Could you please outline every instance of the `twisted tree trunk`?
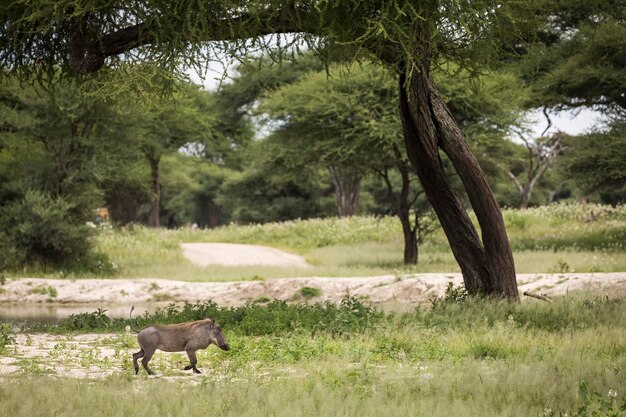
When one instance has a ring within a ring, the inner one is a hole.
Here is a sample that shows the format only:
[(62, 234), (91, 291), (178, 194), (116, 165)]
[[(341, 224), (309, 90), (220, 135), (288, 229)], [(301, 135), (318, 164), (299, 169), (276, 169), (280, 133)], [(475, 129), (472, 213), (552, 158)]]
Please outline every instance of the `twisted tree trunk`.
[[(400, 111), (408, 156), (418, 175), (423, 187), (448, 239), (454, 255), (461, 268), (466, 288), (472, 294), (496, 295), (515, 300), (519, 298), (517, 288), (513, 258), (501, 213), (482, 170), (449, 112), (445, 103), (428, 74), (428, 65), (408, 79), (406, 73), (400, 73)], [(440, 148), (445, 152), (462, 180), (481, 227), (482, 243), (459, 197), (447, 177), (439, 153)]]

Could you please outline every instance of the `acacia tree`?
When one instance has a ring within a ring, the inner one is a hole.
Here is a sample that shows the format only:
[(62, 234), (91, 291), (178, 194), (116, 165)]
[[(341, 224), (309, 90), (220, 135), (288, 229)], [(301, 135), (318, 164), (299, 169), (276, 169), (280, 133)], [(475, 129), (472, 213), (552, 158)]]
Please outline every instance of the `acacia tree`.
[(121, 128), (126, 115), (97, 97), (86, 94), (74, 83), (62, 83), (45, 90), (36, 86), (22, 86), (14, 79), (8, 79), (0, 87), (0, 150), (4, 149), (6, 158), (1, 158), (5, 163), (16, 157), (14, 162), (7, 165), (11, 174), (0, 188), (11, 189), (14, 196), (22, 197), (25, 190), (29, 188), (42, 190), (55, 198), (61, 198), (74, 203), (73, 214), (78, 218), (86, 218), (88, 212), (102, 203), (102, 193), (99, 187), (100, 181), (109, 174), (107, 154), (130, 138)]
[[(582, 1), (572, 0), (539, 0), (536, 6), (552, 11), (543, 15), (537, 33), (532, 42), (524, 46), (522, 59), (515, 62), (515, 67), (532, 92), (528, 107), (543, 107), (546, 117), (550, 110), (568, 110), (584, 108), (591, 108), (602, 112), (607, 119), (607, 126), (578, 137), (564, 139), (566, 146), (558, 168), (577, 184), (585, 194), (615, 186), (619, 189), (623, 183), (626, 167), (623, 156), (623, 137), (626, 118), (626, 41), (624, 34), (626, 19), (626, 2), (613, 0)], [(548, 126), (552, 125), (548, 116)]]
[(152, 227), (160, 227), (161, 189), (162, 184), (160, 168), (161, 160), (164, 154), (175, 152), (185, 145), (192, 143), (198, 143), (205, 153), (217, 158), (221, 155), (220, 148), (224, 143), (213, 128), (215, 123), (213, 119), (215, 112), (211, 111), (212, 99), (208, 92), (200, 91), (196, 86), (189, 86), (181, 91), (177, 92), (173, 98), (164, 102), (159, 101), (157, 96), (153, 102), (137, 108), (135, 123), (139, 127), (137, 131), (139, 146), (150, 167), (151, 189), (153, 194), (151, 205), (148, 215), (148, 224)]
[[(288, 39), (305, 39), (314, 48), (321, 44), (339, 45), (357, 55), (369, 54), (399, 73), (400, 113), (408, 156), (439, 219), (462, 271), (466, 288), (472, 294), (489, 294), (518, 299), (513, 258), (501, 213), (483, 172), (448, 109), (431, 76), (431, 69), (444, 60), (453, 60), (468, 68), (489, 60), (498, 45), (509, 45), (510, 35), (517, 35), (519, 26), (513, 17), (519, 14), (520, 3), (491, 0), (433, 0), (418, 2), (408, 0), (352, 1), (227, 1), (195, 2), (181, 0), (163, 3), (154, 1), (90, 3), (60, 7), (56, 1), (31, 2), (19, 0), (4, 9), (0, 31), (0, 63), (5, 69), (42, 77), (53, 72), (56, 67), (77, 74), (93, 73), (118, 61), (116, 57), (123, 55), (125, 60), (153, 60), (173, 69), (214, 59), (213, 49), (205, 47), (208, 41), (220, 46), (231, 55), (251, 47), (274, 48), (282, 42), (268, 39), (264, 35), (292, 33), (297, 35)], [(471, 222), (459, 196), (448, 180), (439, 153), (440, 149), (447, 155), (463, 183), (481, 228), (482, 242)]]
[[(285, 85), (261, 97), (257, 111), (266, 114), (272, 125), (278, 126), (266, 140), (274, 150), (275, 161), (297, 172), (312, 165), (328, 168), (335, 190), (339, 215), (353, 214), (357, 207), (361, 178), (369, 172), (379, 176), (386, 188), (391, 211), (401, 222), (404, 239), (404, 264), (416, 264), (418, 259), (418, 246), (434, 225), (425, 219), (419, 222), (429, 207), (413, 205), (423, 191), (410, 186), (416, 178), (410, 165), (401, 151), (402, 141), (401, 127), (395, 106), (397, 92), (393, 78), (388, 72), (373, 64), (364, 63), (360, 66), (340, 67), (333, 65), (328, 68), (328, 74), (323, 71), (312, 71), (296, 82)], [(391, 170), (400, 176), (400, 190), (391, 178)], [(338, 166), (343, 172), (338, 174)], [(346, 182), (354, 186), (346, 187)]]
[(280, 159), (288, 168), (298, 170), (305, 166), (317, 166), (328, 171), (334, 189), (337, 211), (340, 217), (357, 214), (362, 179), (373, 166), (379, 167), (389, 164), (385, 145), (398, 139), (400, 127), (396, 117), (389, 117), (389, 103), (395, 91), (389, 91), (382, 73), (375, 75), (371, 65), (363, 69), (352, 68), (350, 77), (344, 78), (334, 66), (330, 69), (335, 78), (328, 79), (327, 72), (319, 71), (304, 75), (296, 82), (287, 84), (261, 97), (257, 111), (267, 115), (269, 126), (276, 126), (268, 139), (281, 155)]
[(535, 187), (547, 171), (555, 162), (562, 150), (562, 142), (564, 135), (562, 131), (558, 131), (547, 137), (541, 137), (534, 140), (529, 140), (522, 134), (519, 135), (520, 140), (522, 141), (526, 150), (526, 155), (522, 170), (516, 174), (512, 169), (494, 160), (497, 166), (502, 169), (513, 183), (520, 197), (520, 208), (524, 209), (528, 208), (532, 193)]

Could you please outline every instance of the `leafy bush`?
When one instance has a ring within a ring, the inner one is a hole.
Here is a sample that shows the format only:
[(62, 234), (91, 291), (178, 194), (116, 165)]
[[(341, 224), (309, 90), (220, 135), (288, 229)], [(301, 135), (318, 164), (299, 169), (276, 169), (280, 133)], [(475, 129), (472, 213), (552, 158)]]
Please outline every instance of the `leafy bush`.
[(300, 294), (307, 300), (312, 298), (319, 297), (322, 293), (321, 289), (320, 289), (316, 287), (311, 287), (305, 286), (300, 289)]
[(123, 331), (128, 325), (137, 330), (153, 324), (169, 324), (211, 318), (219, 322), (222, 327), (235, 334), (252, 336), (271, 335), (281, 335), (297, 331), (313, 333), (320, 332), (335, 335), (363, 332), (375, 325), (384, 321), (388, 316), (375, 308), (366, 305), (355, 297), (345, 297), (338, 306), (332, 303), (300, 304), (290, 304), (276, 299), (265, 304), (250, 302), (240, 307), (220, 307), (212, 301), (194, 304), (186, 303), (181, 307), (171, 304), (164, 308), (160, 308), (152, 313), (146, 312), (131, 321), (123, 318), (109, 318), (106, 314), (106, 310), (99, 309), (95, 312), (72, 315), (55, 325), (43, 324), (30, 326), (29, 330), (34, 331), (59, 332), (76, 331)]
[(0, 215), (0, 229), (5, 231), (0, 237), (1, 241), (0, 246), (9, 249), (10, 255), (0, 253), (1, 263), (4, 267), (19, 268), (29, 265), (38, 265), (42, 266), (51, 265), (58, 266), (86, 257), (90, 247), (88, 240), (90, 230), (71, 216), (72, 205), (61, 198), (54, 198), (40, 191), (28, 190), (23, 199), (15, 201), (1, 208)]
[(87, 270), (104, 275), (112, 273), (115, 269), (104, 255), (94, 253), (90, 241), (91, 231), (73, 212), (74, 206), (60, 198), (54, 198), (40, 191), (28, 190), (23, 198), (0, 207), (0, 265), (0, 269), (13, 270), (28, 268), (45, 271), (50, 268), (78, 270)]
[(71, 315), (60, 323), (60, 327), (65, 330), (74, 331), (84, 331), (105, 330), (110, 328), (112, 320), (105, 314), (107, 310), (98, 308), (95, 312), (87, 313), (73, 314)]
[(459, 304), (465, 302), (469, 296), (467, 290), (462, 286), (456, 286), (451, 282), (449, 282), (442, 297), (436, 297), (431, 300), (432, 308), (442, 307), (448, 304)]

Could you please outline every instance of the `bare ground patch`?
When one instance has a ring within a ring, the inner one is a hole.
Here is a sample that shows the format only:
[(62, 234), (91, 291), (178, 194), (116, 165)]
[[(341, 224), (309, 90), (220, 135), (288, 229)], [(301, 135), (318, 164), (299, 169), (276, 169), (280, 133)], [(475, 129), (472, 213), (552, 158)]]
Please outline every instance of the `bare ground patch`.
[[(307, 287), (319, 289), (309, 301), (338, 302), (347, 295), (362, 297), (374, 303), (397, 303), (413, 305), (428, 302), (433, 297), (442, 295), (449, 283), (462, 285), (461, 274), (421, 274), (403, 277), (390, 275), (370, 277), (317, 277), (274, 279), (259, 281), (213, 282), (188, 282), (159, 279), (90, 279), (74, 280), (26, 278), (8, 280), (3, 287), (4, 291), (0, 295), (0, 303), (73, 303), (93, 305), (94, 309), (102, 303), (126, 305), (158, 301), (167, 302), (194, 302), (211, 300), (220, 305), (241, 305), (250, 300), (267, 299), (277, 299), (289, 301), (303, 301), (302, 288)], [(611, 296), (626, 294), (626, 272), (616, 273), (521, 274), (517, 275), (520, 294), (529, 291), (550, 295), (564, 294), (575, 291), (587, 290)], [(34, 288), (54, 288), (45, 292), (31, 290)]]

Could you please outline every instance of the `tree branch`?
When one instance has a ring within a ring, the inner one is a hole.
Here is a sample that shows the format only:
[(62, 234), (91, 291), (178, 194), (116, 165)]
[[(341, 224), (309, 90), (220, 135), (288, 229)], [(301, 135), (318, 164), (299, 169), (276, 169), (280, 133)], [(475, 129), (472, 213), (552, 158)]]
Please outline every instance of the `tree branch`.
[[(297, 33), (304, 32), (314, 34), (319, 30), (317, 25), (318, 15), (308, 10), (298, 10), (294, 7), (281, 10), (268, 9), (255, 14), (245, 13), (230, 19), (223, 19), (215, 21), (212, 27), (202, 35), (198, 42), (231, 41), (261, 37), (265, 35), (287, 33)], [(156, 22), (144, 22), (109, 33), (94, 41), (86, 42), (80, 38), (83, 31), (75, 31), (72, 43), (70, 62), (70, 69), (77, 73), (87, 73), (94, 72), (100, 69), (104, 63), (105, 58), (125, 53), (142, 46), (157, 43), (166, 43), (173, 39), (175, 32), (167, 33), (160, 33), (153, 28), (166, 26)]]
[(541, 135), (542, 136), (544, 136), (549, 129), (551, 128), (552, 124), (551, 118), (547, 112), (547, 108), (545, 107), (543, 107), (542, 111), (548, 123), (547, 127), (544, 130)]

